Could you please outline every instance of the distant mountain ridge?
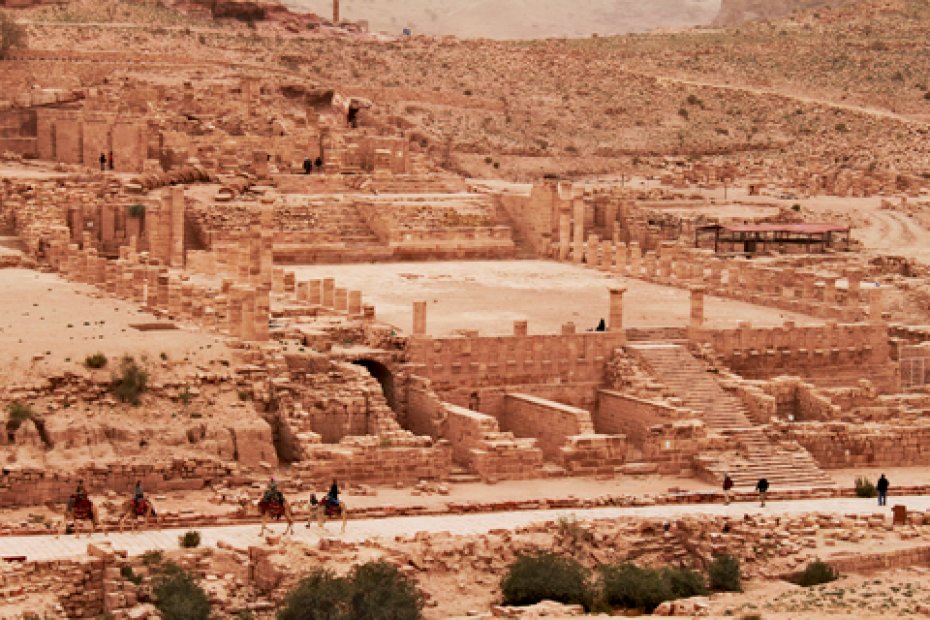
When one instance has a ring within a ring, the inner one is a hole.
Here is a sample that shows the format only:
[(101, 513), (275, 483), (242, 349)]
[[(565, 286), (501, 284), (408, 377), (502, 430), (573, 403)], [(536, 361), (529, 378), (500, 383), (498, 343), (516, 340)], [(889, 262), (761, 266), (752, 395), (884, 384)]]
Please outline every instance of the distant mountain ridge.
[(798, 10), (840, 6), (853, 3), (860, 0), (722, 0), (719, 13), (713, 23), (714, 26), (721, 27), (728, 26), (759, 19), (767, 19), (780, 17)]

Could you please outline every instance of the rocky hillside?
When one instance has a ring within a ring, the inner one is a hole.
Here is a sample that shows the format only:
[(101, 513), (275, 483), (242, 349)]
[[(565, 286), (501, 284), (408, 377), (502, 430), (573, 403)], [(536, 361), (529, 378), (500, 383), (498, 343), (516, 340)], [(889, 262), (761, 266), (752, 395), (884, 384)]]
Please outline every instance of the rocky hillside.
[(728, 26), (759, 19), (777, 18), (797, 10), (809, 9), (821, 7), (830, 7), (853, 3), (858, 0), (722, 0), (719, 13), (712, 24), (716, 26)]

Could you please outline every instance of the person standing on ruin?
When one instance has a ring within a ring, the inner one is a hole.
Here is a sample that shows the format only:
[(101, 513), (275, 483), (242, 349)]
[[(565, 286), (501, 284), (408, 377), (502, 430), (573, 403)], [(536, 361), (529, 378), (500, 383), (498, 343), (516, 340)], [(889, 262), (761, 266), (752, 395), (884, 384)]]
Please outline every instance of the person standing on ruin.
[(108, 162), (108, 166), (109, 170), (113, 171), (114, 169), (114, 155), (112, 149), (110, 152), (109, 150)]
[(105, 153), (101, 152), (99, 158), (99, 162), (101, 172), (106, 170), (107, 158)]
[(733, 488), (734, 484), (732, 479), (729, 475), (729, 473), (725, 473), (722, 485), (723, 492), (724, 498), (724, 504), (729, 506), (730, 500), (731, 489)]
[(769, 484), (766, 478), (760, 478), (756, 486), (756, 491), (758, 492), (760, 501), (760, 507), (765, 507), (765, 504), (769, 487)]
[(876, 488), (878, 495), (878, 506), (887, 506), (887, 498), (888, 490), (890, 485), (889, 480), (882, 473), (876, 484)]
[(310, 175), (312, 171), (313, 167), (313, 161), (309, 158), (305, 158), (303, 162), (303, 169), (305, 174)]

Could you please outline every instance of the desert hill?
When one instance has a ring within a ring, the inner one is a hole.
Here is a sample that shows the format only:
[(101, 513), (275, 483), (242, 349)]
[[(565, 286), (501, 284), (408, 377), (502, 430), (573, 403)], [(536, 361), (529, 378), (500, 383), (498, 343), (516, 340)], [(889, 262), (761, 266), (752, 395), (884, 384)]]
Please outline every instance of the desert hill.
[[(584, 37), (593, 34), (616, 34), (709, 24), (720, 9), (720, 0), (651, 0), (647, 3), (636, 0), (583, 0), (572, 2), (555, 0), (342, 0), (341, 12), (343, 19), (369, 21), (371, 29), (396, 34), (406, 27), (419, 34), (448, 35), (502, 39), (525, 39), (555, 37)], [(285, 4), (294, 10), (309, 11), (328, 17), (332, 15), (332, 0), (284, 0)]]
[(838, 6), (855, 2), (857, 0), (722, 0), (719, 13), (712, 25), (717, 26), (728, 26), (758, 19), (767, 19), (779, 17), (799, 10)]

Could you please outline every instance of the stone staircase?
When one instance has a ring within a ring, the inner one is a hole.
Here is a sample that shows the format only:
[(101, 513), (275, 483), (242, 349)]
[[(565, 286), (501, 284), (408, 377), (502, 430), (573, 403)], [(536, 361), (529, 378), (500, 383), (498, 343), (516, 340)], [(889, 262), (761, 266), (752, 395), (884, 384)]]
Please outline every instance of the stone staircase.
[(696, 358), (683, 346), (672, 343), (645, 343), (628, 344), (626, 349), (640, 359), (664, 385), (672, 391), (683, 403), (685, 407), (702, 412), (704, 422), (709, 428), (717, 430), (742, 429), (753, 426), (748, 417), (748, 410), (739, 398), (728, 393), (721, 388), (713, 374), (709, 372), (705, 364)]
[(706, 478), (717, 483), (722, 482), (724, 474), (729, 473), (736, 487), (754, 487), (759, 478), (765, 477), (774, 488), (801, 488), (831, 486), (835, 484), (818, 465), (808, 451), (795, 442), (777, 442), (764, 435), (763, 428), (752, 425), (748, 410), (739, 398), (725, 391), (704, 363), (695, 357), (682, 345), (662, 342), (644, 342), (626, 345), (627, 351), (636, 356), (655, 378), (678, 397), (687, 408), (702, 412), (702, 417), (708, 429), (732, 439), (737, 449), (698, 455), (695, 459), (695, 469)]

